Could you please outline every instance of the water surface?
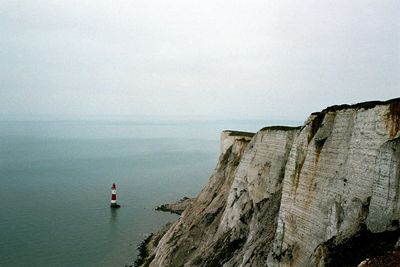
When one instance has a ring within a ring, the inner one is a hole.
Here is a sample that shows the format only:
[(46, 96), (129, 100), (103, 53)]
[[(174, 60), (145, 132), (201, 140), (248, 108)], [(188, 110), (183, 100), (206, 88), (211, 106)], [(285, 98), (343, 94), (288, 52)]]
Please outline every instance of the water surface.
[[(195, 196), (206, 183), (216, 164), (219, 153), (219, 132), (225, 128), (253, 131), (265, 126), (266, 122), (254, 121), (247, 122), (233, 121), (115, 121), (110, 120), (82, 121), (17, 121), (0, 121), (0, 182), (2, 186), (0, 213), (0, 266), (122, 266), (132, 264), (137, 254), (136, 248), (146, 235), (157, 230), (167, 222), (176, 220), (176, 215), (154, 211), (154, 207), (162, 203), (176, 200), (184, 196)], [(118, 202), (123, 208), (112, 211), (109, 207), (111, 185), (114, 181), (117, 185)]]

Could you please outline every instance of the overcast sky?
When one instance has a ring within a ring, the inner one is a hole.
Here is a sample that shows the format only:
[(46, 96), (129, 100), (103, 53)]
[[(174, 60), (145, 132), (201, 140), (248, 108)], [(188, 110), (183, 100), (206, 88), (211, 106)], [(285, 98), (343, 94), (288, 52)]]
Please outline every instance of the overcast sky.
[(338, 0), (334, 1), (308, 0), (219, 1), (215, 0), (142, 0), (73, 0), (55, 1), (0, 0), (0, 116), (22, 114), (83, 116), (104, 115), (159, 116), (175, 116), (211, 118), (252, 118), (304, 120), (310, 112), (322, 109), (328, 105), (373, 100), (384, 100), (400, 96), (400, 0)]

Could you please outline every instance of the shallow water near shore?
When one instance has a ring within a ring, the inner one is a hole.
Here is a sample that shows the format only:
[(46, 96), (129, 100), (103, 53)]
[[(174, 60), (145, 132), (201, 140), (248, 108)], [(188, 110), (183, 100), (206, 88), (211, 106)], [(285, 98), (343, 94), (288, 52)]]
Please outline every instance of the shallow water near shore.
[[(0, 122), (0, 181), (2, 185), (0, 213), (0, 266), (122, 266), (133, 263), (137, 254), (136, 248), (146, 235), (155, 231), (168, 222), (176, 220), (177, 215), (153, 210), (160, 204), (177, 200), (185, 196), (196, 196), (206, 183), (216, 164), (219, 153), (219, 132), (227, 128), (248, 131), (255, 131), (268, 124), (262, 121), (140, 121), (106, 120), (78, 121), (8, 120)], [(117, 211), (109, 208), (111, 184), (115, 182), (117, 186), (118, 203), (122, 206)]]

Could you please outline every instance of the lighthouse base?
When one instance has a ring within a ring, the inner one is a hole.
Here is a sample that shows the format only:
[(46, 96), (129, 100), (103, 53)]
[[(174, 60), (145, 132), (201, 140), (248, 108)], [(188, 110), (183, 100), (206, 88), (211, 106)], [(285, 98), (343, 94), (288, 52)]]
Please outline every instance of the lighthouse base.
[(111, 203), (110, 207), (113, 208), (120, 208), (120, 205), (116, 203)]

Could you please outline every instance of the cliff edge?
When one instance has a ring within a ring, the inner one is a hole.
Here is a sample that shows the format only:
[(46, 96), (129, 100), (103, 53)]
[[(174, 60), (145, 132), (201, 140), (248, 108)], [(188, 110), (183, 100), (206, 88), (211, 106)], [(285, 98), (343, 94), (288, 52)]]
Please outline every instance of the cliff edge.
[(367, 258), (383, 256), (386, 251), (393, 250), (399, 244), (400, 228), (400, 98), (384, 102), (375, 101), (351, 105), (333, 106), (311, 115), (300, 128), (279, 126), (262, 128), (257, 134), (229, 131), (223, 132), (221, 136), (221, 154), (218, 164), (204, 189), (185, 210), (179, 219), (166, 230), (148, 252), (148, 256), (141, 266), (346, 266), (356, 266)]

